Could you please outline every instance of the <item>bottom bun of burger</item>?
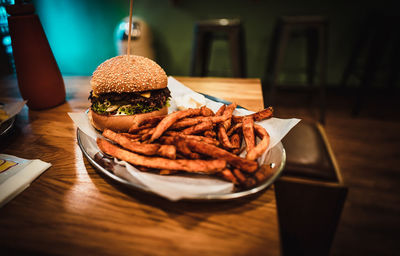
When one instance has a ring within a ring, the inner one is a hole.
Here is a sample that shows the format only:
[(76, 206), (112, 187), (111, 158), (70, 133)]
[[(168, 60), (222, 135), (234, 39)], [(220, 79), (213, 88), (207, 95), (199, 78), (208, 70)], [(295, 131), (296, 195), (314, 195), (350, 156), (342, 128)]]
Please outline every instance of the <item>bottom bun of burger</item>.
[(91, 110), (89, 110), (88, 116), (91, 123), (96, 129), (102, 131), (107, 128), (116, 132), (128, 132), (129, 129), (133, 124), (141, 122), (141, 120), (148, 118), (148, 117), (165, 115), (169, 112), (167, 106), (164, 106), (161, 110), (155, 111), (147, 113), (131, 115), (124, 115), (110, 116), (98, 114)]

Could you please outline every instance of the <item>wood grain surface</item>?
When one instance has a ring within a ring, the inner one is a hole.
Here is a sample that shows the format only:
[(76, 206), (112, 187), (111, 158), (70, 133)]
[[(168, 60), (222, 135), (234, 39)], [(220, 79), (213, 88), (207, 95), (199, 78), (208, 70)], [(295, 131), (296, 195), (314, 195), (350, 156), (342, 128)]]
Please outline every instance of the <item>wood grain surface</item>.
[[(275, 199), (273, 187), (249, 198), (226, 202), (210, 202), (204, 203), (182, 202), (174, 203), (158, 197), (124, 188), (97, 173), (84, 157), (77, 143), (76, 136), (76, 128), (66, 113), (71, 112), (83, 111), (89, 107), (88, 95), (90, 90), (89, 77), (65, 77), (67, 101), (58, 107), (41, 111), (32, 111), (25, 107), (18, 116), (15, 129), (9, 137), (1, 139), (0, 152), (30, 159), (39, 159), (51, 163), (52, 167), (45, 172), (17, 197), (0, 209), (0, 246), (2, 252), (12, 252), (16, 254), (101, 255), (279, 255), (279, 238)], [(256, 79), (176, 78), (194, 90), (235, 102), (252, 110), (262, 109), (262, 97), (260, 81)], [(16, 81), (13, 77), (0, 82), (0, 98), (20, 99)]]

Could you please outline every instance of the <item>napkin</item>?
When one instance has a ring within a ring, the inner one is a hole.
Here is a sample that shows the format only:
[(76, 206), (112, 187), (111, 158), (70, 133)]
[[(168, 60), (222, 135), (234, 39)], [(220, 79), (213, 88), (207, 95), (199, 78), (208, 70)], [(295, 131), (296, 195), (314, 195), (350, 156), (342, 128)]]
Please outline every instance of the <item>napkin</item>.
[(52, 165), (42, 161), (38, 159), (32, 160), (25, 159), (10, 155), (4, 154), (0, 154), (0, 208), (24, 190), (41, 174), (47, 169)]
[[(153, 192), (172, 201), (204, 195), (213, 194), (225, 194), (233, 191), (234, 187), (232, 183), (205, 175), (184, 175), (178, 176), (174, 175), (164, 176), (150, 173), (142, 172), (138, 170), (127, 162), (115, 160), (117, 164), (118, 168), (114, 168), (114, 174), (126, 180), (144, 187)], [(266, 128), (270, 135), (270, 142), (269, 149), (278, 144), (281, 140), (300, 120), (295, 118), (289, 119), (272, 118), (257, 123)], [(95, 142), (96, 138), (101, 136), (91, 125), (85, 112), (79, 113), (68, 113), (75, 124), (80, 130), (90, 137), (92, 141), (87, 151), (93, 158), (95, 153), (99, 151)], [(187, 94), (198, 94), (172, 77), (168, 77), (168, 87), (171, 92), (172, 99), (177, 98)], [(207, 108), (208, 107), (216, 112), (222, 104), (205, 98)], [(233, 114), (236, 115), (246, 115), (254, 112), (243, 109), (236, 109)], [(172, 100), (169, 109), (170, 113), (177, 110), (176, 103)], [(264, 161), (267, 155), (267, 151), (260, 157), (259, 162)]]

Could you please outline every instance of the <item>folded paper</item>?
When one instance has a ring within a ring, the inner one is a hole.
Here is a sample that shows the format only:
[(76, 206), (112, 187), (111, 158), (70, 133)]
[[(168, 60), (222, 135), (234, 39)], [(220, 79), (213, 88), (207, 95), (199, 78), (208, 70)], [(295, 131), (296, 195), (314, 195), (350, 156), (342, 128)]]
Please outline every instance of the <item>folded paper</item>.
[(47, 169), (52, 165), (42, 161), (38, 159), (32, 160), (25, 159), (5, 154), (0, 154), (0, 208), (24, 190), (40, 175)]

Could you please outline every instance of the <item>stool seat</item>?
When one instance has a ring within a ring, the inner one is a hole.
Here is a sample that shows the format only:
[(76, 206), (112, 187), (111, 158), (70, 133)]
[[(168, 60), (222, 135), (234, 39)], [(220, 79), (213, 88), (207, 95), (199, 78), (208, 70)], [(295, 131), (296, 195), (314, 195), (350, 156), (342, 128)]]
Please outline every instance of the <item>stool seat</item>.
[(327, 18), (323, 16), (282, 16), (280, 19), (280, 21), (286, 24), (297, 25), (311, 24), (314, 23), (319, 25), (319, 24), (323, 23), (327, 23)]
[(244, 41), (244, 35), (242, 23), (239, 19), (214, 19), (210, 20), (197, 21), (194, 27), (194, 35), (191, 64), (191, 70), (190, 72), (191, 76), (198, 76), (203, 77), (209, 75), (209, 63), (212, 47), (212, 43), (217, 39), (226, 40), (228, 43), (232, 74), (233, 77), (246, 77), (246, 73)]
[(337, 175), (336, 173), (324, 139), (320, 131), (321, 128), (316, 123), (302, 121), (297, 125), (286, 135), (282, 141), (287, 154), (287, 159), (285, 171), (287, 175), (328, 181), (337, 182)]
[(204, 28), (206, 28), (209, 30), (221, 31), (223, 30), (234, 29), (239, 26), (241, 26), (241, 22), (240, 19), (211, 19), (209, 20), (202, 20), (197, 22), (196, 25), (196, 26)]

